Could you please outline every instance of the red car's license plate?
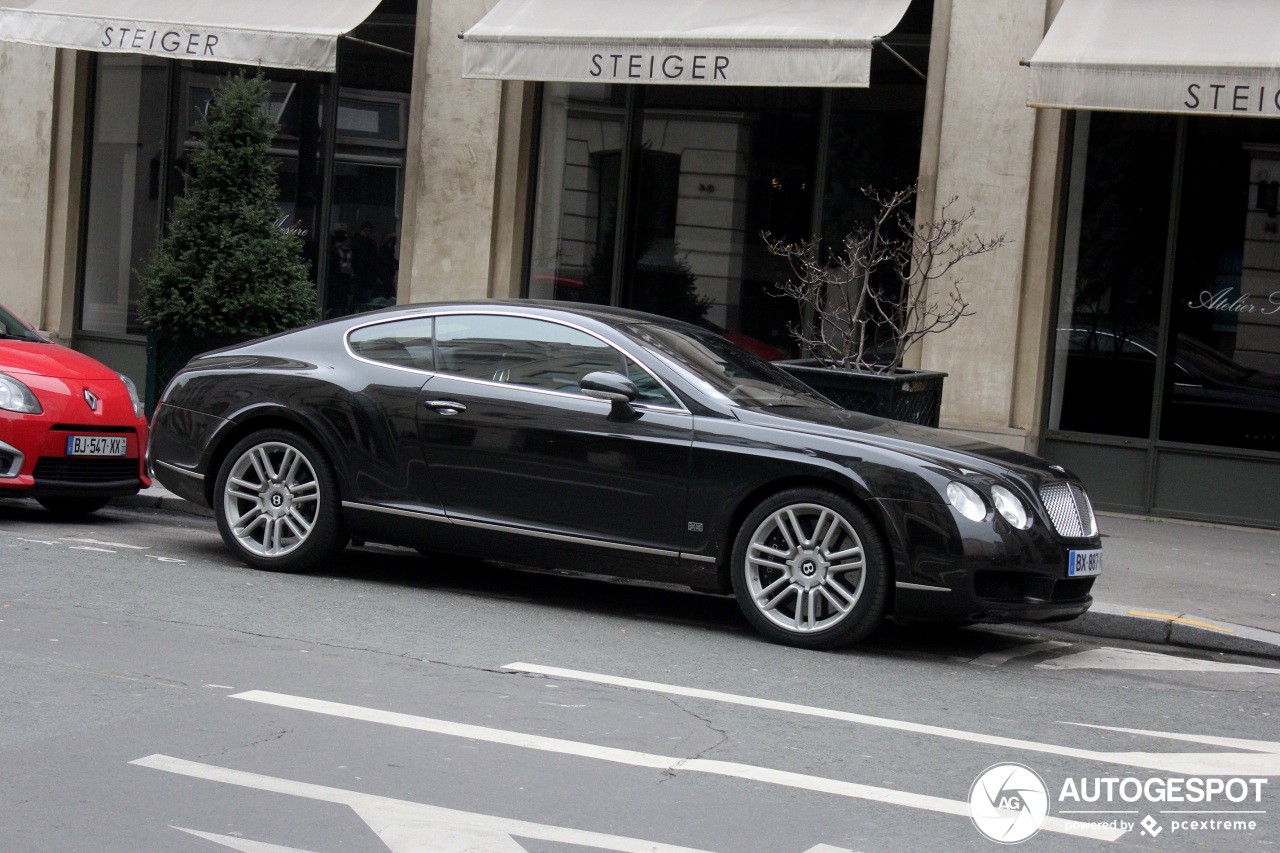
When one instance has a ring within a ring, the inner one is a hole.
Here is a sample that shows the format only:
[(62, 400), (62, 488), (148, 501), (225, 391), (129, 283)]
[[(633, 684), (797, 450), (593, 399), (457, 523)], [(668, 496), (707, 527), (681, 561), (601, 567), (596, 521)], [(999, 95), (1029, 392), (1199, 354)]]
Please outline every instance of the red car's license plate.
[(66, 452), (67, 456), (126, 456), (128, 447), (126, 437), (76, 436), (68, 436), (67, 441)]

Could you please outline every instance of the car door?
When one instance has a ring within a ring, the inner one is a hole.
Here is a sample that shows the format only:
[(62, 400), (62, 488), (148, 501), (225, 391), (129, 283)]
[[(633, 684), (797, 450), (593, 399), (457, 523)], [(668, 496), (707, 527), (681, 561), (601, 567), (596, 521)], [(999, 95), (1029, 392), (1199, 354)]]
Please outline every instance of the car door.
[[(425, 383), (418, 418), (423, 452), (450, 517), (456, 521), (570, 543), (604, 541), (639, 554), (673, 559), (687, 539), (686, 495), (691, 456), (692, 418), (657, 380), (601, 338), (573, 326), (544, 319), (500, 314), (438, 315), (436, 322), (437, 373)], [(643, 390), (633, 419), (611, 419), (611, 404), (585, 396), (577, 385), (582, 376), (598, 370), (629, 371)]]
[(443, 516), (443, 503), (422, 454), (417, 432), (417, 415), (423, 386), (434, 369), (433, 317), (398, 318), (355, 327), (347, 336), (347, 345), (353, 358), (344, 381), (351, 392), (349, 404), (324, 406), (323, 411), (335, 434), (346, 440), (345, 452), (351, 467), (345, 498), (358, 502)]

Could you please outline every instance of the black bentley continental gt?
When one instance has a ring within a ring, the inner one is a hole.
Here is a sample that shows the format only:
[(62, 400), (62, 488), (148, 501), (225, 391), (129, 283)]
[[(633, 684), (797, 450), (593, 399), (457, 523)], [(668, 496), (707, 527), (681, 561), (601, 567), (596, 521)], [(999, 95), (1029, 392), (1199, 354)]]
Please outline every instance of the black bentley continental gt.
[(329, 322), (195, 357), (167, 387), (154, 417), (150, 460), (154, 474), (170, 491), (213, 508), (221, 536), (241, 560), (262, 570), (303, 571), (321, 566), (353, 538), (516, 563), (672, 583), (734, 595), (750, 624), (772, 640), (812, 649), (843, 646), (864, 638), (882, 619), (963, 621), (1066, 620), (1087, 611), (1101, 562), (1100, 537), (1088, 497), (1074, 476), (1035, 457), (942, 432), (843, 411), (784, 372), (706, 329), (621, 309), (541, 302), (487, 301), (403, 306)]

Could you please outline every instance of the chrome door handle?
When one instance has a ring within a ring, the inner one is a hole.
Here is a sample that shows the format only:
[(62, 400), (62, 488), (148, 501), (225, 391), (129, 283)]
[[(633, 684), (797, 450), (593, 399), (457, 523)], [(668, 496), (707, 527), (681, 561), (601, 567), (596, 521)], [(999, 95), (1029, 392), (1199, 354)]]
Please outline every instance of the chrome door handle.
[(460, 413), (466, 411), (466, 406), (460, 402), (447, 400), (429, 400), (424, 402), (424, 406), (442, 415), (455, 415)]

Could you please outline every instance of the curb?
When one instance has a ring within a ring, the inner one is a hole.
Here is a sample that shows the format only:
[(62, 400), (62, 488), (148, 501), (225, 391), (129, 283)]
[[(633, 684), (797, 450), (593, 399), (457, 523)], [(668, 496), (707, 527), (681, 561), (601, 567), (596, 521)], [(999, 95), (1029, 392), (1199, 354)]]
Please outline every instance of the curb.
[(1073, 633), (1096, 637), (1181, 646), (1205, 650), (1262, 656), (1280, 659), (1280, 633), (1244, 626), (1187, 613), (1169, 613), (1136, 607), (1095, 602), (1088, 612), (1070, 621), (1046, 625), (1042, 623), (1020, 623), (1028, 626), (1049, 627)]
[(167, 492), (157, 494), (154, 490), (145, 490), (135, 495), (124, 497), (112, 498), (111, 506), (139, 508), (161, 509), (209, 518), (213, 518), (213, 513), (210, 508), (191, 502)]

